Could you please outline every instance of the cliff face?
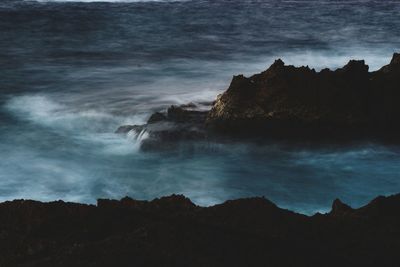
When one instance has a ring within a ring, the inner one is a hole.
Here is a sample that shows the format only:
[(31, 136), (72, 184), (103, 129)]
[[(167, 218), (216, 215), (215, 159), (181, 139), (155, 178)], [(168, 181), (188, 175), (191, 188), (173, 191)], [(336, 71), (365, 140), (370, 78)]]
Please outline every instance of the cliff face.
[(198, 207), (185, 197), (173, 195), (148, 202), (125, 198), (119, 201), (113, 200), (99, 200), (97, 206), (58, 202), (47, 203), (19, 200), (0, 204), (0, 266), (214, 266), (396, 266), (399, 261), (400, 237), (400, 195), (377, 198), (367, 205), (358, 209), (353, 209), (338, 200), (334, 202), (331, 213), (309, 217), (281, 209), (271, 202), (263, 198), (253, 198), (230, 201), (208, 208)]
[(241, 75), (234, 77), (227, 91), (219, 97), (207, 117), (207, 125), (212, 128), (230, 133), (250, 131), (255, 131), (273, 134), (298, 134), (304, 131), (318, 131), (325, 132), (343, 130), (343, 132), (354, 130), (362, 131), (366, 129), (373, 131), (378, 128), (382, 129), (399, 130), (400, 106), (400, 55), (395, 53), (390, 64), (375, 72), (368, 72), (369, 68), (364, 61), (351, 61), (344, 67), (333, 71), (326, 69), (318, 72), (307, 67), (286, 66), (281, 60), (277, 60), (268, 70), (248, 78)]

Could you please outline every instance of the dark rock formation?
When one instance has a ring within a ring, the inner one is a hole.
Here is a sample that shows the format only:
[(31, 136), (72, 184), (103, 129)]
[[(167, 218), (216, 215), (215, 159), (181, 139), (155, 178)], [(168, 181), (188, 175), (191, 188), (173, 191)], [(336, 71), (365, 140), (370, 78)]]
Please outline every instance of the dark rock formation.
[(376, 134), (390, 135), (393, 131), (400, 132), (400, 104), (400, 54), (395, 54), (390, 64), (375, 72), (368, 72), (368, 67), (365, 62), (352, 60), (344, 67), (335, 71), (327, 69), (318, 72), (308, 67), (302, 67), (286, 66), (281, 60), (277, 60), (268, 70), (248, 78), (241, 75), (234, 77), (228, 90), (218, 97), (217, 101), (208, 115), (207, 122), (208, 126), (223, 132), (231, 134), (243, 133), (269, 136), (292, 137), (324, 137), (333, 138), (344, 135), (365, 136), (372, 136)]
[(400, 237), (400, 195), (377, 198), (367, 205), (358, 209), (353, 209), (337, 200), (334, 202), (332, 212), (325, 214), (318, 214), (310, 217), (284, 210), (264, 198), (253, 198), (228, 201), (220, 205), (205, 208), (194, 205), (190, 200), (182, 196), (174, 195), (150, 201), (141, 201), (125, 198), (119, 201), (99, 199), (97, 206), (67, 203), (61, 201), (46, 203), (24, 200), (0, 203), (0, 266), (193, 266), (362, 266), (397, 266), (399, 261)]
[(338, 199), (337, 199), (333, 202), (332, 207), (332, 209), (330, 213), (332, 215), (338, 216), (339, 215), (345, 215), (353, 212), (353, 209), (349, 206), (346, 204), (342, 202)]
[(144, 126), (121, 126), (116, 132), (126, 133), (132, 130), (136, 132), (146, 131), (150, 137), (144, 143), (147, 147), (164, 145), (169, 142), (198, 139), (223, 137), (256, 137), (303, 141), (338, 141), (342, 139), (351, 140), (362, 138), (378, 138), (382, 140), (398, 140), (400, 135), (400, 58), (400, 54), (395, 54), (390, 64), (374, 72), (369, 72), (369, 68), (363, 60), (352, 60), (342, 68), (333, 71), (326, 69), (318, 72), (308, 67), (286, 66), (280, 58), (265, 71), (247, 78), (242, 75), (234, 76), (229, 88), (214, 101), (210, 111), (198, 110), (195, 103), (179, 106), (171, 106), (166, 113), (155, 112)]
[(125, 125), (118, 128), (116, 133), (127, 134), (133, 131), (138, 138), (141, 134), (145, 133), (149, 136), (142, 141), (142, 148), (155, 148), (166, 147), (169, 143), (178, 141), (198, 139), (204, 139), (207, 135), (205, 127), (205, 122), (208, 112), (209, 111), (199, 110), (195, 103), (188, 103), (190, 104), (179, 106), (172, 106), (168, 108), (166, 113), (157, 112), (152, 114), (145, 125)]
[(162, 122), (160, 121), (165, 121), (167, 120), (167, 116), (159, 112), (155, 112), (157, 113), (152, 114), (150, 118), (149, 118), (147, 123), (149, 124), (153, 123)]

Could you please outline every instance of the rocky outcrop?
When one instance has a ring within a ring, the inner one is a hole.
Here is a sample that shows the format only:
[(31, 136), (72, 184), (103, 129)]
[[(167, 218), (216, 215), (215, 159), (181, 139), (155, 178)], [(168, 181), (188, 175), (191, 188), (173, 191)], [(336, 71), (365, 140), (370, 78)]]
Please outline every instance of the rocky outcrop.
[(150, 137), (143, 144), (148, 147), (154, 146), (158, 148), (162, 145), (175, 141), (222, 137), (255, 137), (313, 141), (323, 140), (336, 141), (342, 139), (376, 138), (390, 140), (399, 139), (400, 127), (400, 71), (400, 54), (394, 54), (390, 64), (374, 72), (369, 72), (369, 68), (363, 60), (352, 60), (345, 66), (334, 71), (327, 69), (318, 72), (308, 67), (286, 66), (283, 61), (278, 59), (264, 72), (248, 77), (242, 75), (234, 76), (229, 88), (214, 101), (209, 111), (199, 110), (197, 105), (193, 103), (181, 106), (171, 106), (166, 113), (155, 112), (144, 126), (121, 126), (116, 132), (121, 133), (135, 132), (139, 136), (141, 132), (146, 132)]
[(392, 131), (399, 132), (400, 128), (400, 69), (400, 55), (395, 53), (390, 64), (375, 72), (368, 72), (369, 68), (364, 61), (351, 60), (347, 65), (334, 71), (327, 69), (318, 72), (308, 67), (297, 67), (285, 65), (283, 61), (277, 60), (268, 70), (247, 78), (241, 75), (234, 77), (227, 91), (218, 98), (207, 118), (207, 126), (226, 133), (262, 134), (267, 136), (300, 137), (310, 136), (314, 137), (323, 135), (334, 138), (336, 134), (345, 135), (363, 135), (388, 134)]
[(115, 133), (132, 135), (136, 138), (140, 138), (146, 135), (146, 138), (142, 138), (141, 142), (142, 148), (155, 148), (168, 147), (168, 144), (179, 141), (187, 140), (202, 139), (206, 138), (208, 134), (205, 127), (205, 122), (208, 112), (204, 110), (205, 106), (211, 108), (211, 103), (202, 103), (201, 107), (193, 103), (186, 104), (188, 105), (174, 106), (169, 107), (165, 113), (160, 112), (156, 112), (151, 115), (146, 124), (142, 125), (125, 125), (118, 128)]
[(379, 197), (364, 207), (354, 209), (336, 199), (330, 213), (314, 215), (310, 217), (279, 208), (273, 203), (264, 198), (253, 198), (228, 201), (222, 204), (206, 208), (197, 206), (184, 196), (174, 195), (150, 201), (140, 201), (129, 198), (118, 200), (99, 199), (96, 206), (70, 203), (60, 201), (48, 203), (24, 200), (0, 203), (0, 266), (192, 266), (385, 266), (396, 266), (399, 260), (400, 238), (400, 195), (388, 197)]

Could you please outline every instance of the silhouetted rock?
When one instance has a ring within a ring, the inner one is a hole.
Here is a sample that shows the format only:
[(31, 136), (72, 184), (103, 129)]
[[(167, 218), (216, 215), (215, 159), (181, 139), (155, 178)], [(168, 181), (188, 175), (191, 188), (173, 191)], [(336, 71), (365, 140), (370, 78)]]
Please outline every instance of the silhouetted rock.
[(338, 199), (336, 199), (333, 203), (331, 213), (330, 211), (330, 215), (337, 216), (342, 216), (347, 214), (353, 212), (353, 209), (349, 206), (343, 203)]
[(222, 132), (232, 134), (240, 133), (254, 135), (293, 137), (320, 137), (335, 138), (339, 135), (372, 136), (376, 134), (390, 135), (391, 131), (399, 132), (400, 105), (396, 104), (400, 101), (400, 56), (395, 54), (390, 64), (375, 72), (368, 72), (369, 68), (363, 60), (358, 61), (352, 60), (344, 67), (335, 71), (331, 71), (327, 69), (318, 72), (307, 67), (286, 66), (282, 60), (278, 60), (267, 70), (248, 78), (241, 75), (234, 77), (228, 90), (219, 97), (208, 115), (207, 122), (208, 126)]
[(149, 201), (141, 201), (123, 197), (120, 201), (103, 199), (98, 200), (97, 206), (69, 203), (60, 201), (47, 203), (25, 200), (18, 200), (0, 203), (0, 266), (195, 266), (350, 266), (396, 266), (399, 260), (400, 238), (400, 195), (377, 198), (364, 207), (353, 209), (338, 200), (334, 201), (331, 212), (310, 217), (279, 208), (273, 203), (264, 198), (251, 198), (228, 201), (222, 204), (206, 208), (197, 206), (184, 196), (174, 195)]
[(177, 141), (231, 136), (273, 138), (300, 141), (337, 141), (342, 139), (351, 140), (362, 138), (399, 139), (400, 129), (400, 54), (394, 54), (390, 64), (374, 72), (369, 72), (369, 68), (363, 60), (350, 60), (345, 66), (334, 71), (325, 69), (318, 72), (308, 67), (286, 66), (282, 60), (278, 59), (265, 71), (247, 78), (242, 75), (234, 76), (228, 89), (217, 98), (210, 110), (199, 109), (198, 105), (191, 103), (179, 106), (171, 106), (165, 113), (155, 112), (144, 126), (123, 126), (118, 129), (118, 133), (128, 132), (132, 130), (139, 132), (145, 131), (150, 137), (143, 142), (144, 146), (160, 148), (168, 143)]

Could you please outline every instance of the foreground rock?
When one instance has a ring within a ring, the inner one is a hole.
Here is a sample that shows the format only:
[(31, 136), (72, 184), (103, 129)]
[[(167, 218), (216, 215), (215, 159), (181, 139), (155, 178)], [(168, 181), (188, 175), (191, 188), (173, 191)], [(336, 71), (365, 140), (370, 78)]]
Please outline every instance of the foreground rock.
[(394, 54), (390, 64), (374, 72), (369, 72), (369, 68), (364, 61), (351, 60), (347, 65), (334, 71), (327, 69), (318, 72), (308, 67), (297, 67), (285, 65), (283, 61), (277, 60), (268, 70), (247, 78), (242, 75), (234, 77), (228, 89), (213, 104), (210, 111), (196, 111), (196, 104), (177, 107), (173, 106), (164, 114), (158, 112), (152, 115), (147, 124), (139, 126), (122, 126), (117, 132), (128, 132), (132, 130), (137, 136), (144, 130), (150, 137), (147, 143), (158, 141), (164, 142), (192, 139), (201, 139), (219, 136), (244, 136), (270, 138), (276, 138), (288, 140), (316, 140), (325, 139), (329, 140), (367, 138), (398, 139), (400, 131), (400, 75), (400, 54)]
[(32, 201), (17, 200), (0, 204), (0, 266), (201, 266), (373, 266), (397, 266), (399, 261), (400, 239), (400, 195), (378, 198), (362, 208), (354, 209), (336, 200), (330, 213), (324, 215), (320, 214), (310, 217), (284, 210), (263, 198), (254, 198), (229, 201), (222, 204), (207, 208), (196, 206), (186, 197), (173, 195), (148, 202), (125, 198), (120, 201), (110, 200), (99, 200), (97, 206), (58, 202), (44, 203)]

